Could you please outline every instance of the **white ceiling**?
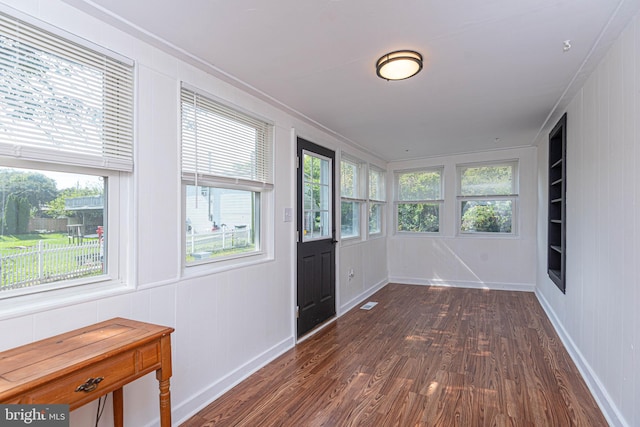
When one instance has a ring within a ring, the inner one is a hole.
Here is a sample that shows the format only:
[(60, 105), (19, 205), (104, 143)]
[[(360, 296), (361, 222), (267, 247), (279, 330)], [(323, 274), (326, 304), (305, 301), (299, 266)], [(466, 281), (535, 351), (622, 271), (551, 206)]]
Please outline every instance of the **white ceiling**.
[[(356, 146), (363, 147), (387, 161), (532, 145), (538, 134), (552, 123), (634, 13), (640, 8), (639, 0), (212, 0), (64, 0), (71, 4), (206, 69), (219, 77), (291, 112), (324, 126)], [(404, 81), (388, 82), (376, 77), (375, 62), (382, 54), (399, 49), (418, 50), (425, 58), (424, 68), (417, 76)], [(570, 39), (572, 48), (564, 53), (563, 42)]]

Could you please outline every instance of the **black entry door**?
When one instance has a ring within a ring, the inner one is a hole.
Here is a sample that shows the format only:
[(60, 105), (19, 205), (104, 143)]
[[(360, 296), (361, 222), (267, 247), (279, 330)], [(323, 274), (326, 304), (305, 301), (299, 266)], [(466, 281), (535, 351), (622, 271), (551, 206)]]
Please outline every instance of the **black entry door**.
[(335, 235), (334, 190), (335, 152), (300, 138), (297, 139), (298, 171), (297, 177), (298, 209), (297, 227), (298, 233), (297, 256), (297, 303), (298, 307), (297, 334), (300, 337), (318, 325), (335, 315)]

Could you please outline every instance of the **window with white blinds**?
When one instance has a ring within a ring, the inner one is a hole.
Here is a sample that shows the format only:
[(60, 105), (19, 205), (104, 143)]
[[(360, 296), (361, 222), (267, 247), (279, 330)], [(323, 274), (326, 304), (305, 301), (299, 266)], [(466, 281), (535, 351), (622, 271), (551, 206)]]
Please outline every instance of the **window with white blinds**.
[(396, 171), (395, 178), (396, 231), (403, 233), (440, 233), (440, 216), (443, 206), (443, 167), (437, 167), (419, 170)]
[(201, 180), (215, 184), (231, 184), (262, 188), (273, 188), (273, 145), (272, 141), (273, 125), (221, 104), (188, 88), (182, 87), (181, 94), (182, 126), (182, 176), (184, 180), (196, 183)]
[(267, 248), (264, 244), (268, 226), (265, 222), (269, 209), (273, 184), (273, 127), (270, 123), (218, 102), (212, 98), (183, 85), (181, 89), (181, 171), (182, 175), (185, 230), (183, 251), (185, 267), (206, 268), (206, 264), (216, 262), (232, 264), (238, 257), (264, 257)]
[(82, 41), (71, 35), (59, 35), (63, 31), (37, 27), (24, 20), (0, 13), (0, 155), (15, 158), (124, 171), (133, 171), (133, 62)]

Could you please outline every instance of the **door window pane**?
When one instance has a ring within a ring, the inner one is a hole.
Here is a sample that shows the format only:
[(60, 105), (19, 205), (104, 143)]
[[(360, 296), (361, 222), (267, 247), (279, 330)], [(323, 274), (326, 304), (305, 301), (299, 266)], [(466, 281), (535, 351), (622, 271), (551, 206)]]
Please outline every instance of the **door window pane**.
[(331, 196), (331, 178), (330, 174), (331, 166), (331, 160), (305, 152), (303, 155), (303, 189), (304, 187), (303, 202), (304, 209), (303, 218), (303, 241), (307, 241), (317, 239), (330, 237), (331, 233), (331, 226), (329, 213)]

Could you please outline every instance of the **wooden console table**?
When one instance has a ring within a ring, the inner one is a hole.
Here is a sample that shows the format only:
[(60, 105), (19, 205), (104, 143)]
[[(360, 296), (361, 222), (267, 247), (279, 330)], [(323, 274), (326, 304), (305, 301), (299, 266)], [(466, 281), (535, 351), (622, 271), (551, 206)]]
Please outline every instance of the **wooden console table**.
[(109, 320), (0, 353), (0, 404), (70, 404), (70, 411), (113, 391), (114, 425), (119, 427), (123, 426), (123, 385), (155, 370), (160, 390), (160, 418), (162, 427), (171, 427), (170, 380), (172, 373), (170, 335), (175, 329), (121, 318)]

